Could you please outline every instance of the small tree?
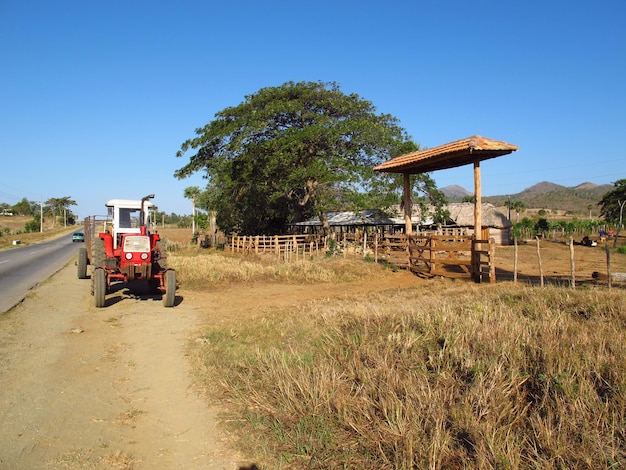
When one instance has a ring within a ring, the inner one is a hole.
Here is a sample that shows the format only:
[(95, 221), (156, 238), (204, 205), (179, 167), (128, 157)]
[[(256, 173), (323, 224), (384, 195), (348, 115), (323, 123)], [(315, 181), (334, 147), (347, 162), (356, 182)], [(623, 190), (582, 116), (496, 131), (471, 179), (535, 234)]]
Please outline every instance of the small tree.
[(523, 201), (519, 200), (514, 200), (509, 202), (510, 204), (510, 209), (514, 210), (516, 213), (516, 222), (518, 222), (520, 213), (524, 211), (526, 207)]
[(200, 188), (196, 186), (193, 186), (185, 188), (184, 193), (184, 198), (191, 199), (192, 203), (192, 236), (195, 236), (196, 230), (195, 226), (196, 212), (196, 200), (198, 196), (201, 192)]

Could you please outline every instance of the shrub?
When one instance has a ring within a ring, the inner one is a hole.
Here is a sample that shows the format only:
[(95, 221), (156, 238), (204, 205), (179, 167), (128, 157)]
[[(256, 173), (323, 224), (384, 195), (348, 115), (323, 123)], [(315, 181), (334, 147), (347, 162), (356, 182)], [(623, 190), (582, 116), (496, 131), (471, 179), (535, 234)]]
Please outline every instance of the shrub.
[(40, 226), (40, 221), (37, 219), (33, 219), (25, 224), (25, 232), (28, 232), (27, 233), (40, 231), (41, 225)]

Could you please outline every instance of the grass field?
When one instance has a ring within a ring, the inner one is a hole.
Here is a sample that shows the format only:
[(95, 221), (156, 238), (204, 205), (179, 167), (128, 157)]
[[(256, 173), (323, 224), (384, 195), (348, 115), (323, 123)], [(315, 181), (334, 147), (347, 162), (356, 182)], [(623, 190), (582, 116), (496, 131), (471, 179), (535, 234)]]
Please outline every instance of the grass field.
[[(495, 286), (444, 280), (419, 282), (415, 287), (368, 294), (302, 301), (291, 307), (265, 310), (261, 319), (245, 321), (229, 312), (230, 317), (204, 329), (189, 347), (197, 382), (220, 400), (224, 420), (238, 439), (237, 445), (256, 457), (261, 468), (383, 468), (396, 469), (433, 468), (624, 468), (626, 461), (626, 290), (588, 283), (574, 290), (568, 287), (532, 287), (525, 283), (502, 282)], [(205, 270), (204, 281), (191, 285), (196, 289), (236, 289), (243, 297), (250, 282), (305, 283), (312, 290), (361, 278), (376, 281), (386, 274), (378, 264), (322, 259), (308, 263), (303, 272), (271, 270), (263, 260), (212, 253), (199, 256), (194, 269)], [(624, 255), (615, 254), (617, 265), (624, 266)], [(189, 267), (179, 264), (182, 282)], [(186, 254), (174, 262), (189, 263)], [(210, 277), (217, 270), (220, 278)], [(316, 270), (324, 275), (311, 276)]]

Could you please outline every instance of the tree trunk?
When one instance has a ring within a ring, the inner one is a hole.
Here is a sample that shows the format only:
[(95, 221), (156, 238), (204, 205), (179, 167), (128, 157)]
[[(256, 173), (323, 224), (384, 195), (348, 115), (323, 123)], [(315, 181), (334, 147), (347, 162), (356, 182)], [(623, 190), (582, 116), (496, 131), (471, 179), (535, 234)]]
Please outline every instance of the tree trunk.
[(322, 233), (324, 237), (328, 236), (330, 233), (330, 226), (328, 221), (324, 212), (320, 212), (319, 211), (318, 216), (320, 220), (322, 228)]

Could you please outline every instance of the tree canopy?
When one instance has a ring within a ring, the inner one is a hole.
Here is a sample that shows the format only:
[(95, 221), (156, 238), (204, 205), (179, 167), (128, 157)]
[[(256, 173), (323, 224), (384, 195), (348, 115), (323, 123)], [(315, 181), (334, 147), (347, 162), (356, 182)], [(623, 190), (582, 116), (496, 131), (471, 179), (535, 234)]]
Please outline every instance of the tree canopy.
[[(387, 174), (374, 174), (372, 167), (393, 156), (420, 148), (408, 138), (396, 118), (387, 114), (377, 114), (374, 105), (355, 94), (345, 95), (336, 83), (310, 82), (289, 82), (277, 87), (263, 88), (238, 105), (218, 112), (213, 121), (195, 131), (196, 137), (185, 141), (177, 153), (179, 158), (192, 149), (196, 151), (187, 164), (175, 172), (176, 178), (184, 178), (202, 170), (208, 181), (203, 199), (210, 208), (217, 211), (218, 223), (222, 229), (247, 234), (276, 233), (284, 229), (285, 223), (300, 221), (317, 214), (324, 223), (327, 210), (354, 210), (378, 207), (385, 208), (399, 201), (397, 184), (392, 184), (394, 177)], [(417, 175), (416, 182), (429, 190), (437, 187), (428, 175)]]
[(620, 214), (622, 210), (619, 204), (623, 205), (626, 201), (626, 179), (620, 179), (613, 183), (614, 185), (614, 189), (605, 194), (602, 199), (598, 204), (601, 209), (601, 216), (610, 222), (616, 222), (620, 220)]
[(46, 205), (51, 209), (53, 220), (53, 227), (55, 222), (57, 215), (62, 215), (66, 210), (66, 215), (70, 214), (69, 215), (73, 217), (73, 214), (69, 211), (69, 207), (78, 204), (69, 196), (64, 197), (56, 198), (51, 198), (46, 201)]

